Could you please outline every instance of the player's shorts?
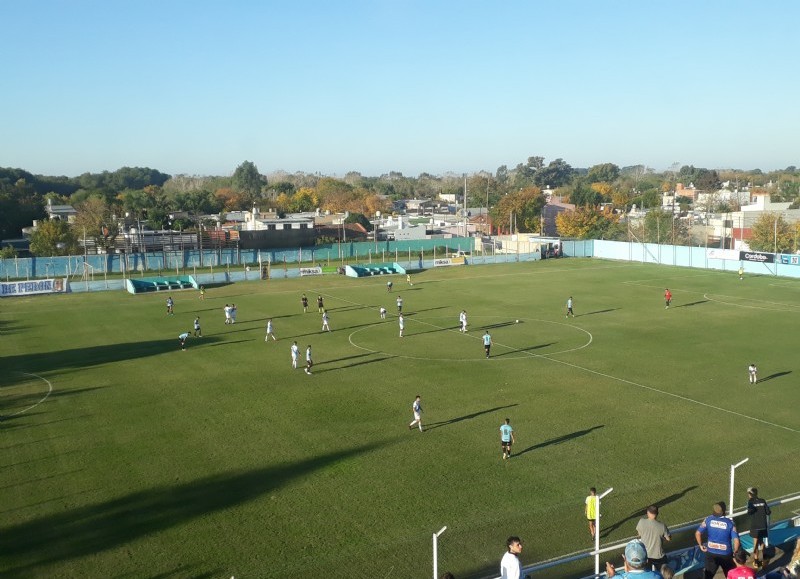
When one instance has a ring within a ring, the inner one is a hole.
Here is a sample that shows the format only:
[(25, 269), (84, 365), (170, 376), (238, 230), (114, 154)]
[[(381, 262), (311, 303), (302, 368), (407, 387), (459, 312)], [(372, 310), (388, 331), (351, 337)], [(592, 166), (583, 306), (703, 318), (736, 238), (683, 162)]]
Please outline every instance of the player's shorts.
[(420, 420), (421, 418), (421, 417), (420, 413), (415, 412), (414, 415), (414, 420)]
[(751, 529), (750, 532), (751, 537), (755, 539), (760, 539), (762, 540), (767, 538), (768, 536), (768, 530), (766, 529)]
[(502, 441), (501, 439), (501, 448), (504, 449), (510, 449), (512, 445), (512, 442), (510, 441)]

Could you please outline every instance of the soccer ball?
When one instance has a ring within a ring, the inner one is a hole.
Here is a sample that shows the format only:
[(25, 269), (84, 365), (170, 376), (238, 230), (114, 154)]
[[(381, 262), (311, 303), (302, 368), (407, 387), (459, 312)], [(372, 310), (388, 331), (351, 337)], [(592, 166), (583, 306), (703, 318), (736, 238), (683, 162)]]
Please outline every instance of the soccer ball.
[(516, 318), (515, 323), (519, 323), (519, 319), (517, 319)]

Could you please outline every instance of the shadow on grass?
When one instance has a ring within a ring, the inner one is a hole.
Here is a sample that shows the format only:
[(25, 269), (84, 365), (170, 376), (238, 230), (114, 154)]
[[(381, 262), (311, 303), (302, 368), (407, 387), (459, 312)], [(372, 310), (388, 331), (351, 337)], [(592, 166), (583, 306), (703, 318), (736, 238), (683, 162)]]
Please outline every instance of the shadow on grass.
[(518, 457), (529, 452), (550, 446), (562, 444), (571, 440), (587, 435), (593, 431), (604, 427), (604, 425), (599, 425), (586, 429), (577, 431), (557, 437), (549, 439), (543, 442), (536, 444), (514, 454), (514, 456)]
[(557, 343), (558, 342), (553, 342), (521, 348), (511, 350), (491, 357), (496, 358), (521, 353), (527, 352), (548, 347)]
[(622, 308), (610, 308), (608, 309), (600, 310), (589, 312), (584, 313), (576, 316), (574, 317), (582, 317), (599, 314), (604, 313), (612, 312), (620, 309)]
[[(646, 516), (646, 512), (647, 506), (645, 506), (632, 512), (626, 517), (610, 525), (604, 529), (601, 528), (601, 537), (607, 537), (617, 529), (623, 525), (635, 519), (641, 518)], [(699, 486), (695, 485), (686, 488), (665, 498), (652, 503), (660, 508), (678, 500), (688, 493), (698, 488)]]
[(72, 508), (0, 528), (4, 552), (13, 556), (5, 559), (7, 573), (29, 576), (36, 575), (37, 567), (93, 555), (131, 543), (142, 537), (154, 535), (166, 529), (183, 525), (191, 521), (259, 498), (330, 465), (351, 459), (381, 447), (388, 443), (372, 443), (291, 463), (212, 475), (186, 483), (158, 486), (94, 504)]
[(700, 301), (690, 302), (685, 304), (681, 304), (673, 306), (670, 306), (674, 308), (689, 307), (701, 304), (707, 303), (710, 301), (708, 300), (698, 300)]
[(462, 416), (443, 421), (426, 424), (423, 428), (427, 430), (431, 430), (452, 425), (466, 420), (470, 420), (486, 414), (492, 413), (501, 410), (518, 406), (518, 404), (510, 404), (512, 405), (500, 406), (476, 412)]
[[(342, 366), (315, 371), (315, 373), (323, 373), (346, 369), (352, 368), (358, 366), (384, 361), (385, 360), (394, 358), (396, 356), (388, 355), (370, 360), (365, 360)], [(373, 354), (365, 354), (368, 355), (375, 355)], [(324, 361), (321, 365), (326, 363)]]
[(763, 382), (767, 382), (767, 381), (785, 376), (791, 374), (792, 372), (790, 369), (789, 371), (785, 371), (774, 373), (762, 379), (756, 381), (758, 382), (755, 383), (759, 384)]
[(498, 323), (490, 325), (482, 326), (478, 326), (482, 329), (487, 330), (500, 328), (505, 327), (512, 325), (520, 324), (524, 323), (523, 319), (518, 322), (513, 320), (506, 322)]
[(19, 324), (16, 320), (0, 320), (0, 335), (14, 333), (22, 331), (28, 328), (27, 327)]
[[(82, 369), (93, 366), (149, 357), (180, 350), (176, 330), (174, 338), (166, 339), (101, 345), (61, 350), (52, 352), (34, 353), (11, 356), (0, 358), (5, 371), (2, 379), (2, 386), (8, 386), (17, 383), (21, 380), (31, 380), (32, 377), (17, 373), (34, 373), (61, 372), (74, 369)], [(221, 341), (219, 337), (206, 337), (197, 339), (191, 338), (187, 343), (189, 348)]]

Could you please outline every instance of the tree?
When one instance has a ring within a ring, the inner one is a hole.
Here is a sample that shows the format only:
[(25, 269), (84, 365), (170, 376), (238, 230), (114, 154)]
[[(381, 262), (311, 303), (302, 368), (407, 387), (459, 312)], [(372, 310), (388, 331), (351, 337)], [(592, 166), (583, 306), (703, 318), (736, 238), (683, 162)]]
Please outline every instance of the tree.
[(705, 169), (698, 169), (694, 177), (694, 184), (697, 189), (712, 193), (717, 191), (720, 189), (721, 183), (717, 171)]
[(11, 259), (17, 256), (17, 252), (15, 248), (9, 244), (4, 247), (0, 248), (0, 259)]
[(619, 215), (609, 208), (598, 210), (592, 207), (581, 207), (572, 212), (566, 211), (559, 213), (556, 217), (556, 222), (559, 234), (565, 237), (574, 237), (580, 239), (624, 239), (625, 230), (619, 222)]
[(76, 207), (77, 214), (72, 227), (77, 238), (89, 238), (93, 240), (96, 246), (107, 251), (112, 248), (119, 231), (118, 223), (109, 204), (103, 199), (99, 197), (90, 197)]
[(565, 185), (570, 182), (574, 172), (573, 168), (560, 157), (535, 172), (533, 179), (535, 185), (542, 188), (546, 187), (555, 188)]
[(76, 238), (69, 225), (64, 221), (54, 219), (41, 222), (31, 237), (30, 252), (36, 256), (72, 255), (78, 253), (79, 245)]
[(587, 184), (583, 178), (576, 179), (572, 189), (568, 195), (570, 203), (571, 203), (577, 206), (596, 206), (602, 202), (602, 197), (599, 192)]
[(595, 165), (590, 168), (587, 175), (587, 179), (589, 183), (595, 183), (600, 182), (611, 183), (617, 179), (620, 174), (620, 170), (618, 166), (612, 163), (605, 163), (603, 164)]
[(672, 244), (674, 239), (674, 245), (685, 245), (690, 243), (690, 236), (685, 222), (675, 218), (672, 213), (660, 209), (656, 209), (648, 212), (642, 222), (642, 230), (640, 236), (640, 241), (651, 243)]
[(541, 211), (545, 204), (545, 199), (540, 190), (534, 186), (520, 191), (503, 196), (495, 206), (491, 209), (490, 214), (495, 224), (509, 224), (509, 231), (513, 220), (517, 232), (529, 232), (540, 231), (541, 219)]
[(237, 167), (232, 177), (232, 185), (235, 190), (241, 194), (241, 200), (240, 205), (234, 209), (249, 209), (257, 202), (261, 195), (262, 186), (267, 185), (267, 180), (259, 173), (255, 164), (250, 161), (245, 161)]
[(779, 213), (763, 213), (752, 226), (751, 231), (751, 237), (749, 241), (749, 245), (752, 250), (757, 251), (773, 252), (777, 249), (777, 253), (786, 253), (792, 251), (795, 246), (795, 232)]

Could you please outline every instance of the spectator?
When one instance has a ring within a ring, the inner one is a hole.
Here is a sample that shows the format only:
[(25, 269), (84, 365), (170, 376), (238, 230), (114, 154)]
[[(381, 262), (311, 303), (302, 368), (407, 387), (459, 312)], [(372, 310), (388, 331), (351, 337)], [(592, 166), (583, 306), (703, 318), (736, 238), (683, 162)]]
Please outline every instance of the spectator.
[(606, 572), (608, 577), (614, 577), (616, 576), (627, 579), (662, 579), (662, 575), (658, 572), (653, 570), (647, 570), (648, 564), (647, 552), (644, 544), (638, 540), (633, 540), (627, 544), (623, 557), (624, 565), (624, 571), (618, 575), (614, 566), (610, 561), (606, 563)]
[(754, 570), (746, 565), (748, 555), (746, 551), (739, 549), (734, 554), (734, 560), (736, 567), (727, 573), (726, 579), (755, 579), (756, 575)]
[(790, 563), (785, 567), (769, 573), (765, 577), (765, 579), (800, 579), (800, 540), (797, 540), (794, 552), (791, 559)]
[[(740, 548), (739, 536), (733, 520), (725, 516), (725, 502), (718, 502), (713, 505), (713, 514), (706, 517), (696, 530), (695, 536), (698, 546), (706, 555), (704, 574), (705, 579), (713, 579), (719, 567), (722, 567), (725, 575), (735, 567), (732, 554)], [(707, 532), (707, 545), (702, 542), (703, 532)]]
[(664, 579), (673, 579), (675, 575), (675, 571), (667, 564), (662, 564), (660, 570), (660, 572), (663, 578)]
[(650, 505), (647, 509), (645, 518), (640, 519), (636, 527), (637, 534), (644, 544), (648, 555), (648, 564), (654, 570), (658, 570), (666, 561), (662, 540), (671, 541), (671, 536), (666, 525), (657, 519), (659, 511), (657, 505)]
[(510, 536), (507, 540), (507, 551), (502, 558), (500, 566), (501, 579), (521, 579), (521, 564), (519, 560), (519, 555), (522, 550), (522, 544), (520, 538), (516, 536)]
[(768, 518), (771, 513), (770, 508), (765, 500), (759, 497), (757, 488), (751, 487), (747, 489), (748, 496), (747, 511), (751, 518), (751, 523), (750, 534), (754, 541), (753, 550), (753, 563), (756, 568), (763, 566), (763, 553), (764, 541), (768, 535)]

